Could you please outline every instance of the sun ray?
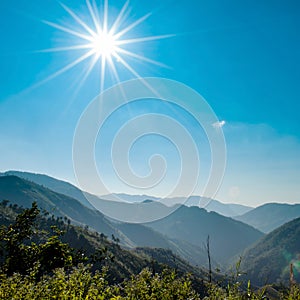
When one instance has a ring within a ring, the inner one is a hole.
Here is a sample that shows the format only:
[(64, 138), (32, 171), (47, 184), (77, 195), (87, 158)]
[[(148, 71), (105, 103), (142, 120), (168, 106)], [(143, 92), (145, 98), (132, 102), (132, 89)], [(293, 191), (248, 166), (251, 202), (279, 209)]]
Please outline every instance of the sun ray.
[(106, 64), (106, 60), (105, 56), (102, 56), (101, 63), (101, 78), (100, 87), (100, 91), (103, 91), (104, 87), (105, 75)]
[(119, 27), (121, 23), (122, 19), (123, 18), (127, 8), (129, 4), (129, 0), (127, 0), (123, 6), (121, 10), (113, 24), (109, 32), (110, 34), (114, 35), (116, 31)]
[(63, 8), (71, 15), (73, 19), (85, 29), (91, 36), (96, 37), (96, 33), (83, 21), (70, 9), (65, 5), (62, 3), (60, 3)]
[(77, 59), (64, 67), (60, 69), (43, 80), (37, 83), (35, 86), (38, 86), (47, 82), (50, 80), (51, 80), (74, 67), (94, 54), (94, 52), (95, 51), (91, 50), (90, 51), (81, 56)]
[(108, 19), (108, 0), (104, 0), (104, 5), (103, 20), (103, 32), (106, 33), (107, 33)]
[(137, 54), (126, 50), (121, 48), (117, 47), (118, 52), (120, 53), (127, 54), (125, 55), (133, 57), (141, 61), (143, 61), (156, 65), (161, 66), (159, 67), (169, 68), (168, 66), (164, 64), (159, 62)]
[(53, 48), (52, 48), (45, 49), (34, 51), (38, 53), (51, 52), (60, 52), (74, 50), (90, 49), (90, 44), (83, 44), (81, 45), (77, 45), (61, 47)]
[[(95, 13), (96, 9), (92, 7), (92, 6), (89, 0), (86, 0), (86, 2), (88, 9), (93, 21), (97, 33), (101, 32), (101, 27), (99, 17), (97, 13)], [(95, 4), (96, 5), (94, 1), (93, 0), (93, 5), (95, 8)]]
[(111, 70), (115, 79), (116, 79), (117, 83), (120, 83), (121, 82), (119, 76), (115, 65), (113, 61), (112, 57), (109, 57), (108, 60), (108, 62), (111, 68)]
[(126, 39), (126, 34), (145, 21), (153, 14), (149, 13), (139, 18), (135, 21), (125, 26), (125, 21), (129, 13), (129, 0), (125, 1), (115, 19), (110, 22), (113, 25), (109, 25), (109, 9), (108, 0), (103, 0), (102, 5), (98, 9), (96, 0), (85, 0), (90, 20), (88, 23), (70, 8), (64, 4), (60, 3), (62, 7), (68, 14), (76, 24), (80, 25), (80, 30), (73, 28), (71, 23), (66, 26), (47, 21), (43, 21), (50, 26), (65, 33), (78, 38), (78, 43), (74, 42), (74, 45), (68, 45), (41, 50), (36, 52), (46, 52), (84, 51), (84, 54), (80, 53), (80, 56), (51, 75), (37, 85), (46, 82), (58, 76), (93, 56), (87, 68), (84, 72), (80, 84), (77, 88), (81, 87), (91, 73), (97, 62), (99, 61), (100, 68), (98, 73), (100, 78), (100, 91), (103, 91), (106, 84), (105, 77), (107, 73), (106, 69), (111, 71), (112, 79), (120, 83), (120, 77), (118, 71), (119, 67), (114, 63), (117, 61), (135, 77), (141, 78), (137, 71), (127, 62), (127, 58), (133, 58), (140, 62), (144, 62), (156, 65), (160, 67), (167, 67), (166, 65), (142, 55), (138, 54), (131, 50), (123, 49), (126, 45), (131, 44), (147, 42), (171, 37), (175, 36), (173, 34), (152, 36), (148, 36)]
[(128, 32), (138, 25), (144, 21), (148, 18), (150, 17), (151, 13), (149, 13), (147, 14), (131, 24), (125, 28), (114, 35), (116, 39), (118, 39), (126, 33)]
[(76, 31), (74, 31), (66, 27), (62, 26), (58, 24), (47, 21), (45, 21), (43, 22), (50, 26), (65, 32), (70, 34), (81, 38), (86, 40), (91, 41), (93, 40), (93, 37), (86, 35)]
[[(109, 63), (114, 77), (115, 77), (117, 83), (120, 83), (121, 82), (116, 68), (113, 60), (112, 57), (109, 57), (108, 60)], [(124, 99), (126, 99), (126, 95), (124, 90), (122, 86), (119, 88), (121, 89), (121, 93)]]
[(92, 71), (94, 67), (98, 60), (98, 57), (97, 56), (93, 56), (91, 63), (89, 64), (87, 70), (85, 71), (83, 76), (80, 81), (79, 86), (78, 84), (75, 90), (74, 93), (76, 95), (83, 85)]
[(115, 52), (115, 57), (116, 57), (118, 61), (120, 61), (127, 70), (132, 73), (135, 77), (140, 79), (145, 86), (151, 90), (159, 99), (160, 97), (160, 96), (154, 88), (149, 85), (147, 81), (143, 79), (143, 77), (128, 64), (121, 56), (116, 53)]
[(130, 44), (135, 43), (137, 43), (151, 41), (162, 39), (174, 37), (176, 35), (174, 34), (169, 34), (165, 35), (153, 36), (138, 38), (129, 39), (125, 40), (117, 40), (116, 43), (117, 46)]

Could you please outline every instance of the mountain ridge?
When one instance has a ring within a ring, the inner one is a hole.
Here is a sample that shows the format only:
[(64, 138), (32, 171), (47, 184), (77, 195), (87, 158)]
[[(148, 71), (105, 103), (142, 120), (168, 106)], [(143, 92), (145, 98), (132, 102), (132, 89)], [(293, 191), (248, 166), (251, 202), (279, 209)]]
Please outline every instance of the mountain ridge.
[[(113, 200), (120, 199), (129, 203), (136, 203), (148, 200), (159, 201), (161, 198), (147, 195), (131, 195), (122, 193), (118, 193), (99, 196), (92, 195), (85, 191), (86, 192), (81, 191), (78, 187), (69, 182), (63, 180), (57, 179), (45, 174), (34, 173), (21, 171), (8, 170), (0, 174), (0, 176), (13, 175), (29, 180), (46, 187), (54, 191), (71, 197), (76, 199), (89, 208), (94, 209), (94, 206), (86, 198), (85, 193), (91, 198), (96, 197), (106, 200)], [(187, 206), (199, 206), (201, 199), (204, 204), (208, 204), (204, 208), (208, 211), (214, 211), (222, 215), (229, 217), (234, 217), (240, 215), (253, 209), (252, 207), (234, 203), (224, 203), (215, 199), (210, 199), (199, 196), (190, 196), (186, 201), (180, 197), (170, 198), (170, 203), (178, 202), (179, 204), (183, 204)], [(168, 198), (166, 202), (168, 202)]]
[(211, 250), (211, 256), (215, 259), (225, 265), (229, 258), (239, 253), (262, 237), (264, 234), (258, 230), (248, 225), (236, 220), (218, 214), (214, 212), (208, 212), (204, 209), (195, 206), (187, 207), (182, 205), (181, 207), (174, 212), (163, 219), (145, 224), (155, 230), (170, 237), (185, 241), (197, 246), (203, 246), (208, 236), (210, 236)]
[[(211, 235), (212, 247), (213, 254), (213, 259), (217, 266), (222, 259), (222, 264), (226, 261), (229, 256), (233, 256), (253, 242), (263, 234), (253, 228), (240, 222), (213, 212), (209, 212), (198, 207), (186, 207), (182, 205), (170, 215), (171, 216), (183, 210), (188, 211), (184, 219), (179, 221), (187, 223), (193, 218), (193, 212), (198, 212), (196, 216), (199, 220), (184, 233), (179, 228), (178, 232), (182, 234), (178, 236), (170, 232), (163, 232), (158, 228), (151, 228), (146, 224), (137, 224), (125, 225), (107, 218), (101, 213), (93, 209), (88, 208), (78, 200), (63, 194), (58, 194), (50, 189), (46, 188), (31, 181), (15, 176), (14, 177), (24, 181), (29, 186), (26, 193), (22, 192), (18, 187), (14, 186), (8, 194), (3, 193), (6, 187), (1, 184), (12, 173), (5, 173), (8, 175), (0, 177), (0, 197), (11, 198), (13, 199), (17, 190), (19, 192), (17, 201), (21, 201), (24, 196), (27, 200), (28, 204), (38, 197), (45, 200), (49, 207), (57, 210), (57, 206), (63, 205), (63, 210), (59, 215), (66, 215), (105, 234), (109, 236), (113, 234), (120, 239), (123, 244), (128, 247), (147, 246), (155, 247), (160, 246), (162, 242), (165, 247), (181, 255), (186, 259), (195, 264), (201, 264), (206, 263), (205, 251), (203, 246), (208, 235)], [(231, 238), (241, 236), (238, 247), (227, 242), (222, 230), (230, 228), (234, 234), (227, 232)], [(74, 190), (70, 190), (70, 183), (65, 187), (66, 183), (54, 182), (63, 185), (60, 190), (67, 190), (69, 194), (74, 194)], [(199, 226), (202, 227), (200, 236), (195, 240), (190, 238), (193, 234), (198, 236)], [(71, 209), (72, 215), (70, 216), (67, 206), (73, 204), (76, 208)], [(163, 206), (162, 203), (143, 203), (147, 208), (150, 204)], [(78, 215), (78, 211), (85, 212), (85, 219)], [(54, 205), (50, 199), (46, 199), (47, 195), (57, 201)], [(125, 210), (118, 205), (119, 213), (124, 214)], [(221, 233), (217, 231), (214, 223), (219, 224)], [(101, 226), (99, 226), (96, 216), (100, 218), (101, 222)], [(225, 248), (225, 259), (222, 258), (222, 252)], [(77, 195), (80, 190), (75, 187)], [(126, 204), (122, 202), (122, 205), (126, 208)], [(145, 236), (148, 236), (149, 240), (145, 240)], [(47, 176), (42, 179), (48, 179)], [(104, 231), (102, 225), (106, 228)], [(161, 208), (167, 209), (166, 206)], [(175, 223), (175, 227), (179, 225)], [(213, 232), (210, 228), (214, 228)]]
[(300, 216), (300, 204), (275, 203), (266, 203), (250, 211), (245, 214), (240, 216), (234, 217), (234, 219), (241, 221), (254, 227), (262, 231), (263, 232), (268, 233), (286, 223)]
[[(187, 260), (199, 265), (204, 263), (205, 257), (203, 250), (191, 245), (189, 247), (189, 252), (182, 248), (182, 242), (176, 242), (150, 228), (147, 228), (140, 224), (130, 224), (134, 228), (136, 232), (135, 236), (128, 236), (128, 232), (124, 231), (124, 225), (118, 225), (118, 222), (113, 222), (108, 219), (100, 212), (96, 210), (92, 210), (84, 206), (77, 200), (63, 194), (59, 194), (45, 187), (13, 175), (9, 175), (0, 177), (0, 200), (9, 200), (14, 204), (25, 207), (29, 207), (33, 201), (37, 201), (39, 207), (48, 211), (58, 217), (67, 217), (73, 221), (77, 225), (88, 226), (93, 229), (110, 237), (113, 235), (120, 240), (123, 245), (129, 248), (148, 246), (155, 247), (160, 247), (163, 242), (166, 249), (172, 250), (176, 254), (181, 254)], [(146, 230), (149, 239), (147, 243), (139, 243), (144, 235), (142, 230)]]
[(294, 278), (298, 283), (300, 279), (300, 218), (296, 218), (274, 230), (255, 243), (255, 244), (245, 250), (242, 256), (242, 271), (246, 272), (246, 277), (250, 279), (252, 283), (259, 286), (274, 282), (281, 283), (279, 282), (289, 283), (290, 277), (290, 265), (293, 264)]

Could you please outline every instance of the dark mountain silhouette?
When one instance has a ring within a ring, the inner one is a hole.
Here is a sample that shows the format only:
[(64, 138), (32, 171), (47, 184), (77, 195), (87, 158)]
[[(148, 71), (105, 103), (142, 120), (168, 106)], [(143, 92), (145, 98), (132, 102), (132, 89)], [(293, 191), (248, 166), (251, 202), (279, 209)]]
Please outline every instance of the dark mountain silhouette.
[(28, 172), (14, 171), (8, 171), (1, 174), (0, 172), (0, 175), (4, 176), (7, 175), (14, 175), (27, 180), (38, 184), (50, 189), (55, 192), (66, 195), (73, 198), (77, 200), (82, 204), (88, 207), (89, 208), (93, 208), (93, 207), (86, 198), (81, 190), (75, 186), (65, 181), (60, 180), (43, 174), (37, 174)]
[(0, 200), (8, 200), (15, 204), (26, 208), (30, 207), (33, 201), (36, 201), (39, 207), (48, 211), (56, 216), (62, 217), (67, 216), (74, 224), (87, 225), (96, 230), (110, 236), (113, 234), (119, 236), (117, 231), (104, 216), (98, 211), (90, 209), (83, 205), (75, 199), (65, 195), (57, 193), (47, 188), (30, 181), (14, 176), (2, 176), (0, 179)]

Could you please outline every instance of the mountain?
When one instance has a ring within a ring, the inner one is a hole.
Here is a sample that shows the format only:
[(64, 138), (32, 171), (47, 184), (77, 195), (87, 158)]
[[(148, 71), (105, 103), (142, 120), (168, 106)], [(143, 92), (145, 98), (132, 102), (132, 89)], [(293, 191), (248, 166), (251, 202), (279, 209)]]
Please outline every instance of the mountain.
[(33, 201), (36, 201), (39, 207), (59, 217), (67, 217), (76, 224), (87, 225), (96, 230), (110, 236), (113, 234), (122, 239), (121, 235), (104, 216), (98, 211), (90, 209), (83, 205), (75, 199), (65, 195), (57, 193), (49, 189), (30, 181), (14, 176), (0, 176), (0, 200), (8, 200), (19, 206), (30, 207)]
[(224, 264), (226, 263), (229, 258), (239, 253), (262, 237), (263, 233), (246, 224), (218, 214), (214, 212), (208, 212), (205, 210), (194, 206), (190, 207), (182, 206), (171, 214), (163, 219), (148, 223), (146, 225), (163, 234), (175, 239), (181, 240), (197, 246), (202, 247), (206, 241), (208, 234), (210, 237), (210, 246), (212, 258)]
[(121, 200), (125, 201), (129, 203), (133, 203), (138, 202), (140, 203), (148, 200), (155, 201), (159, 201), (160, 198), (155, 197), (146, 195), (132, 195), (121, 193), (115, 193), (117, 194), (112, 194), (102, 195), (101, 198), (102, 199), (113, 201), (114, 201), (119, 198)]
[[(135, 247), (143, 246), (144, 247), (157, 248), (161, 248), (170, 250), (177, 255), (183, 258), (193, 265), (202, 265), (202, 266), (207, 264), (207, 255), (203, 247), (199, 247), (184, 241), (176, 239), (172, 239), (156, 231), (149, 227), (139, 224), (121, 223), (115, 225), (120, 231), (130, 239), (130, 241), (134, 243)], [(217, 265), (214, 261), (212, 265)]]
[[(68, 243), (70, 246), (83, 252), (86, 256), (90, 256), (102, 249), (103, 262), (94, 262), (93, 267), (94, 271), (104, 265), (108, 268), (108, 279), (113, 284), (120, 282), (134, 274), (138, 274), (143, 268), (147, 267), (151, 269), (153, 268), (157, 271), (161, 271), (166, 266), (177, 269), (180, 274), (191, 273), (198, 279), (197, 284), (200, 284), (200, 278), (205, 278), (205, 270), (198, 268), (192, 266), (169, 250), (154, 248), (144, 248), (140, 247), (132, 250), (126, 250), (119, 245), (110, 241), (104, 236), (80, 227), (64, 223), (61, 219), (52, 218), (39, 215), (37, 218), (37, 229), (48, 232), (52, 232), (51, 227), (54, 226), (65, 232), (60, 238), (64, 243)], [(0, 227), (3, 225), (7, 226), (15, 222), (16, 215), (23, 211), (19, 207), (14, 205), (8, 206), (0, 201)]]
[(238, 204), (230, 203), (223, 203), (217, 200), (198, 196), (192, 196), (188, 198), (188, 199), (184, 204), (184, 205), (189, 206), (198, 206), (203, 208), (208, 211), (213, 211), (224, 216), (231, 217), (241, 215), (252, 210), (254, 208), (247, 206)]
[(294, 278), (298, 283), (300, 280), (300, 267), (299, 263), (300, 259), (300, 217), (279, 227), (261, 239), (254, 245), (247, 250), (245, 252), (242, 259), (242, 271), (246, 271), (246, 277), (250, 279), (251, 283), (260, 286), (268, 283), (278, 282), (289, 283), (289, 278), (290, 264), (293, 263), (294, 271)]
[[(260, 237), (261, 233), (249, 226), (212, 212), (209, 213), (203, 209), (195, 207), (181, 207), (171, 215), (162, 220), (153, 223), (150, 228), (140, 224), (131, 224), (115, 221), (105, 216), (99, 211), (86, 207), (79, 200), (63, 194), (55, 192), (50, 189), (19, 177), (7, 175), (0, 177), (0, 199), (7, 199), (25, 207), (31, 206), (32, 201), (37, 200), (39, 206), (51, 212), (57, 216), (65, 216), (71, 219), (74, 224), (86, 225), (109, 236), (113, 235), (118, 238), (122, 244), (128, 247), (163, 247), (171, 250), (191, 263), (201, 265), (206, 264), (207, 260), (203, 245), (209, 233), (211, 237), (211, 245), (213, 262), (214, 266), (219, 263), (224, 264), (228, 258), (243, 250)], [(107, 207), (118, 213), (120, 218), (125, 217), (132, 218), (138, 211), (139, 217), (147, 217), (158, 212), (164, 215), (174, 211), (174, 207), (168, 207), (158, 202), (151, 200), (145, 200), (141, 203), (131, 203), (102, 200), (94, 196), (96, 203), (101, 203), (101, 207), (107, 209)], [(65, 182), (60, 181), (47, 176), (34, 174), (31, 178), (53, 187), (74, 195), (79, 198), (82, 194), (80, 190)], [(183, 222), (183, 227), (177, 231), (172, 230), (178, 226), (178, 222)], [(30, 173), (21, 173), (28, 178)], [(165, 225), (166, 219), (169, 224)], [(164, 224), (162, 226), (156, 224)]]
[[(169, 207), (157, 202), (155, 197), (141, 196), (136, 196), (137, 198), (132, 201), (125, 202), (117, 201), (110, 201), (116, 199), (114, 194), (110, 194), (109, 200), (103, 199), (91, 194), (82, 191), (70, 183), (53, 178), (46, 175), (29, 173), (30, 172), (8, 171), (0, 175), (4, 176), (9, 175), (14, 175), (38, 184), (48, 188), (55, 192), (66, 195), (77, 200), (86, 207), (93, 209), (95, 208), (109, 216), (112, 211), (113, 213), (113, 217), (118, 220), (129, 221), (137, 223), (152, 216), (165, 216), (174, 210), (174, 208)], [(128, 196), (124, 200), (128, 200), (132, 195), (120, 194), (116, 194), (122, 197)], [(85, 195), (88, 195), (88, 201), (85, 196)], [(152, 200), (154, 201), (147, 201)]]
[(205, 208), (208, 212), (213, 211), (224, 216), (231, 217), (237, 216), (248, 212), (252, 210), (254, 208), (247, 206), (238, 204), (230, 203), (226, 203), (226, 204), (216, 200), (212, 199), (211, 200)]
[(105, 217), (101, 212), (87, 208), (75, 199), (65, 195), (57, 193), (45, 187), (24, 179), (14, 176), (8, 175), (0, 177), (0, 200), (9, 200), (14, 204), (25, 207), (30, 207), (33, 201), (37, 201), (39, 207), (48, 211), (59, 217), (68, 217), (75, 224), (85, 226), (87, 225), (93, 229), (110, 237), (112, 234), (119, 239), (123, 245), (130, 248), (139, 247), (150, 247), (154, 248), (161, 247), (172, 250), (175, 254), (179, 255), (193, 264), (202, 265), (206, 263), (206, 256), (203, 249), (193, 245), (187, 245), (181, 241), (175, 241), (157, 232), (152, 229), (139, 224), (129, 224), (116, 222)]
[[(208, 211), (213, 211), (225, 216), (230, 217), (241, 215), (253, 209), (252, 207), (247, 206), (238, 204), (228, 203), (223, 203), (217, 200), (213, 199), (209, 199), (204, 197), (198, 196), (190, 196), (187, 200), (181, 197), (166, 198), (164, 203), (168, 205), (168, 201), (171, 206), (175, 204), (183, 204), (186, 206), (197, 206), (205, 208)], [(117, 194), (110, 194), (101, 196), (102, 199), (109, 200), (117, 200), (118, 198), (129, 203), (141, 203), (147, 201), (159, 201), (160, 199), (156, 197), (145, 195), (139, 195)]]
[(254, 227), (258, 229), (263, 232), (268, 233), (277, 228), (285, 223), (290, 221), (296, 218), (300, 217), (300, 204), (285, 204), (273, 203), (269, 203), (258, 207), (240, 216), (235, 217), (235, 219), (241, 221)]
[(8, 171), (0, 174), (0, 176), (14, 175), (32, 182), (36, 183), (45, 187), (55, 192), (66, 195), (77, 200), (82, 204), (89, 208), (93, 209), (94, 208), (86, 198), (81, 190), (75, 186), (67, 182), (42, 174), (37, 174), (28, 172), (14, 171)]
[[(36, 183), (52, 190), (58, 193), (64, 194), (77, 200), (89, 208), (94, 208), (92, 204), (87, 200), (83, 192), (75, 186), (67, 182), (53, 178), (48, 175), (17, 171), (8, 171), (0, 174), (0, 176), (10, 175), (14, 175)], [(237, 204), (227, 203), (223, 203), (217, 200), (204, 198), (199, 196), (192, 196), (184, 203), (184, 199), (179, 197), (175, 198), (170, 198), (170, 203), (181, 203), (187, 206), (203, 206), (208, 211), (214, 211), (224, 216), (233, 217), (241, 215), (253, 209), (252, 207)], [(110, 194), (101, 196), (101, 199), (106, 200), (114, 200), (119, 199), (131, 203), (141, 203), (150, 200), (159, 202), (160, 198), (147, 195), (129, 195), (124, 193), (122, 194)]]

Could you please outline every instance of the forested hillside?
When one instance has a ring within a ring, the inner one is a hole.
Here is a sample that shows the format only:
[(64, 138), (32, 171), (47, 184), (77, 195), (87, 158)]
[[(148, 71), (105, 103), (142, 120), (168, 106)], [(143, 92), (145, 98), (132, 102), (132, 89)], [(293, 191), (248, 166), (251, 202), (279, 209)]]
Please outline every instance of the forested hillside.
[(266, 283), (275, 283), (273, 282), (288, 284), (290, 279), (291, 263), (293, 266), (294, 280), (298, 282), (300, 281), (300, 218), (299, 218), (289, 222), (273, 231), (263, 238), (257, 243), (246, 251), (243, 256), (243, 267), (246, 273), (246, 277), (251, 279), (252, 282), (257, 285), (262, 285)]

